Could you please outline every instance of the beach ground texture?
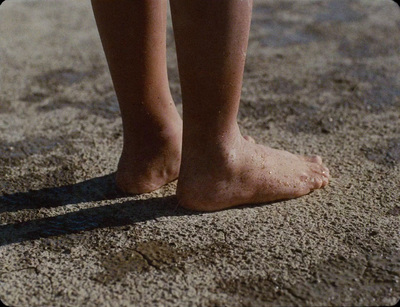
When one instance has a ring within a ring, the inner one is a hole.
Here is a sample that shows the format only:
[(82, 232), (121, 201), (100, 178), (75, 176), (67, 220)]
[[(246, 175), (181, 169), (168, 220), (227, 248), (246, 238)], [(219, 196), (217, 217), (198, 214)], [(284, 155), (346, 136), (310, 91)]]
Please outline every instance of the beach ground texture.
[[(120, 113), (92, 13), (89, 1), (5, 1), (0, 8), (0, 299), (9, 306), (328, 306), (374, 306), (395, 304), (400, 297), (400, 8), (391, 0), (293, 0), (255, 1), (239, 118), (241, 129), (262, 144), (300, 154), (320, 154), (331, 170), (332, 178), (329, 186), (298, 199), (237, 208), (213, 213), (197, 213), (180, 208), (174, 196), (176, 181), (152, 193), (128, 197), (116, 193), (113, 178), (122, 145), (122, 135)], [(168, 22), (168, 67), (172, 94), (180, 112), (182, 108), (171, 21)]]

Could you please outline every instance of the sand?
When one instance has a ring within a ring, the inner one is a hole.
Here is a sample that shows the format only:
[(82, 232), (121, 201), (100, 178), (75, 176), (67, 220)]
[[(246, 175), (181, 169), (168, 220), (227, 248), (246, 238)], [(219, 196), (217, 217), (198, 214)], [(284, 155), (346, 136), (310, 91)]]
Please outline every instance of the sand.
[[(176, 183), (172, 183), (153, 193), (124, 198), (115, 191), (113, 178), (122, 144), (122, 132), (120, 114), (91, 10), (89, 1), (49, 1), (6, 1), (0, 8), (0, 272), (0, 300), (11, 306), (316, 306), (374, 306), (394, 304), (400, 296), (400, 10), (393, 1), (330, 0), (256, 1), (254, 9), (239, 119), (242, 131), (253, 136), (258, 142), (300, 154), (321, 154), (332, 172), (332, 180), (329, 186), (299, 199), (239, 208), (213, 213), (196, 213), (179, 208), (174, 196)], [(168, 66), (173, 97), (181, 111), (181, 100), (171, 23), (168, 28)]]

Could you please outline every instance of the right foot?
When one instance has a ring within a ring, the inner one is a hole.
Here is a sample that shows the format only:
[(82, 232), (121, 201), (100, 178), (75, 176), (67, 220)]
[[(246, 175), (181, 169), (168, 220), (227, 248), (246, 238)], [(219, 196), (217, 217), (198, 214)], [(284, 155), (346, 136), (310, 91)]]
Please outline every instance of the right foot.
[(177, 195), (180, 205), (191, 210), (202, 211), (215, 211), (239, 205), (269, 202), (278, 200), (295, 198), (307, 194), (328, 184), (329, 178), (329, 170), (322, 164), (322, 160), (319, 156), (308, 157), (298, 156), (285, 151), (278, 150), (256, 144), (251, 138), (244, 138), (238, 133), (229, 146), (225, 147), (224, 154), (208, 156), (206, 160), (202, 155), (196, 155), (193, 151), (182, 163), (177, 190)]
[(153, 191), (170, 182), (178, 178), (180, 166), (181, 158), (182, 126), (180, 118), (176, 118), (176, 125), (156, 134), (153, 138), (149, 135), (145, 136), (143, 141), (132, 147), (125, 145), (118, 165), (118, 169), (116, 175), (116, 183), (119, 189), (128, 194), (139, 194)]

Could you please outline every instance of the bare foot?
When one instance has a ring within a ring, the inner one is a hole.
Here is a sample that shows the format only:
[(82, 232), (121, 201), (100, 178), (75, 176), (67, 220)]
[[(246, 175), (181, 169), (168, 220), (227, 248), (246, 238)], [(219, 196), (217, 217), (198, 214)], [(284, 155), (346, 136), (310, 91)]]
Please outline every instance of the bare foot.
[(116, 177), (116, 181), (117, 185), (123, 192), (131, 194), (139, 194), (153, 191), (170, 182), (178, 178), (181, 159), (182, 125), (180, 118), (176, 120), (176, 125), (162, 131), (158, 131), (156, 136), (145, 135), (143, 140), (138, 140), (133, 146), (125, 145), (119, 162)]
[(215, 211), (243, 204), (260, 203), (295, 198), (307, 194), (313, 190), (321, 188), (328, 184), (329, 178), (329, 170), (322, 164), (322, 160), (319, 156), (305, 157), (292, 154), (286, 151), (278, 150), (256, 144), (252, 138), (242, 137), (238, 132), (231, 142), (221, 151), (221, 155), (210, 155), (205, 159), (200, 155), (196, 155), (194, 151), (187, 153), (182, 163), (177, 190), (177, 195), (180, 205), (191, 210), (204, 211)]

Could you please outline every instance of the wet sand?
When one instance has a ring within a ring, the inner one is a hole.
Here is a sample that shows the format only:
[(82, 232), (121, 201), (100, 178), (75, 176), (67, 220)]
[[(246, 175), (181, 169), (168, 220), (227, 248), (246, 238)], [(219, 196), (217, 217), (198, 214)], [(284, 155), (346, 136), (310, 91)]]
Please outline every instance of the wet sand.
[[(176, 182), (152, 193), (131, 197), (120, 195), (115, 190), (113, 178), (122, 143), (121, 121), (118, 106), (88, 1), (50, 1), (6, 1), (0, 8), (0, 300), (11, 306), (121, 306), (135, 305), (186, 306), (283, 306), (291, 305), (316, 306), (374, 306), (394, 304), (400, 297), (400, 12), (395, 2), (342, 0), (255, 1), (239, 120), (243, 132), (252, 136), (260, 143), (301, 154), (321, 154), (332, 172), (332, 181), (328, 187), (298, 199), (204, 214), (196, 213), (180, 209), (174, 196)], [(168, 66), (172, 92), (177, 106), (182, 110), (171, 23), (168, 28)]]

